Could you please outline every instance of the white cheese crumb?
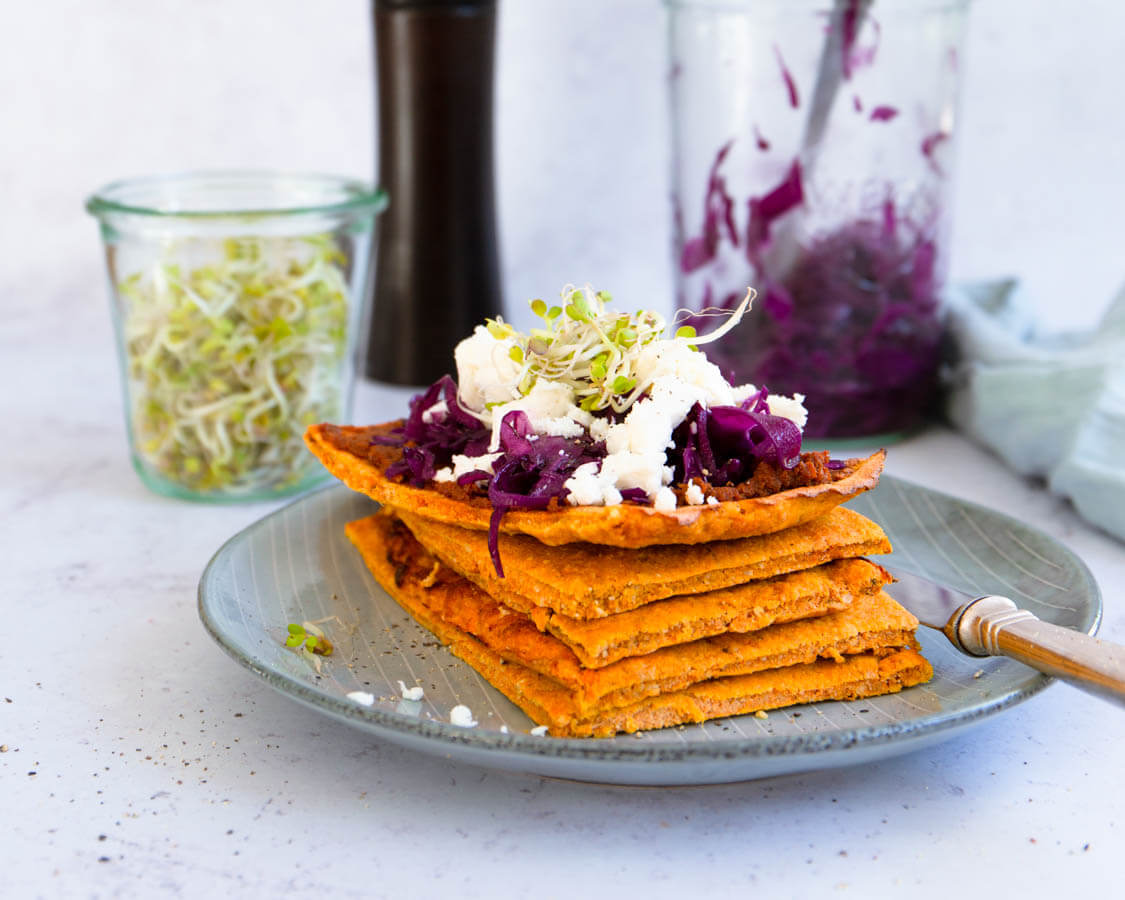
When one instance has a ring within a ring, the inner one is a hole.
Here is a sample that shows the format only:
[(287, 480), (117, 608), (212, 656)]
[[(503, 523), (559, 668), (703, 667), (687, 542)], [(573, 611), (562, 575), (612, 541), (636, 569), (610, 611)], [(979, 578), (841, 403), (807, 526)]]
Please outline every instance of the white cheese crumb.
[(451, 724), (461, 727), (475, 727), (478, 723), (473, 717), (471, 709), (464, 705), (459, 704), (450, 709), (450, 720)]
[(364, 706), (372, 706), (376, 698), (373, 694), (359, 690), (347, 693), (346, 697), (351, 700)]
[(653, 502), (654, 509), (664, 512), (674, 511), (677, 505), (676, 497), (673, 491), (667, 487), (661, 487), (657, 492)]
[(424, 690), (422, 686), (407, 687), (403, 681), (399, 679), (398, 683), (401, 695), (404, 700), (415, 701), (421, 701), (424, 697)]
[(702, 505), (705, 501), (705, 497), (703, 491), (697, 484), (693, 482), (688, 487), (685, 492), (685, 499), (688, 504), (693, 505)]
[(804, 395), (798, 393), (791, 397), (769, 394), (767, 404), (772, 415), (786, 418), (794, 422), (798, 428), (803, 430), (807, 422), (808, 413), (803, 404)]
[[(768, 394), (767, 404), (770, 414), (788, 419), (803, 430), (807, 421), (808, 414), (803, 404), (804, 395), (798, 393), (791, 396), (778, 395)], [(732, 392), (735, 405), (740, 405), (751, 395), (758, 393), (758, 388), (752, 384), (745, 384), (733, 388)]]
[(712, 496), (708, 496), (706, 499), (706, 504), (710, 506), (715, 506), (719, 505), (719, 501), (716, 497)]
[(530, 730), (530, 734), (536, 736), (545, 736), (548, 731), (548, 726), (544, 725), (534, 727)]
[(482, 470), (486, 472), (492, 472), (495, 461), (501, 457), (501, 453), (487, 453), (480, 456), (473, 457), (461, 454), (457, 454), (452, 457), (452, 466), (437, 470), (433, 480), (437, 482), (454, 482), (464, 475), (477, 470)]
[(454, 353), (457, 370), (460, 400), (467, 406), (478, 412), (483, 411), (487, 403), (502, 403), (517, 398), (518, 392), (514, 386), (522, 367), (509, 358), (509, 353), (515, 342), (509, 338), (498, 340), (491, 335), (485, 326), (478, 325), (471, 336), (461, 341), (455, 349)]
[(565, 437), (578, 437), (585, 433), (586, 427), (592, 424), (594, 417), (588, 411), (582, 410), (574, 403), (575, 394), (572, 388), (565, 384), (543, 380), (537, 382), (526, 395), (494, 407), (490, 411), (492, 433), (488, 450), (495, 452), (499, 449), (500, 429), (504, 416), (511, 411), (519, 410), (527, 414), (534, 435), (547, 435)]

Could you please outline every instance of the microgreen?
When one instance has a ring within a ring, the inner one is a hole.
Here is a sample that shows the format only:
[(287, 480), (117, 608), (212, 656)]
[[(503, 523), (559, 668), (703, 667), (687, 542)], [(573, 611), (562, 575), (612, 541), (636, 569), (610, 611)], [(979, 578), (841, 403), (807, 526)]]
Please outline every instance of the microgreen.
[(288, 647), (300, 653), (308, 653), (320, 656), (328, 656), (332, 654), (334, 649), (333, 645), (320, 628), (309, 622), (301, 624), (292, 623), (287, 626), (288, 635), (284, 643)]
[(632, 314), (606, 309), (612, 298), (609, 292), (567, 285), (561, 293), (562, 306), (549, 306), (541, 299), (533, 299), (528, 305), (540, 323), (525, 335), (500, 319), (488, 320), (486, 327), (495, 339), (512, 341), (507, 357), (521, 367), (513, 385), (522, 395), (526, 395), (540, 378), (569, 385), (575, 392), (575, 402), (582, 410), (593, 411), (610, 408), (619, 413), (628, 409), (650, 387), (636, 367), (643, 349), (660, 340), (671, 340), (695, 349), (700, 344), (715, 340), (737, 325), (753, 298), (752, 290), (718, 329), (700, 338), (690, 324), (679, 327), (671, 339), (663, 338), (668, 324), (663, 317), (652, 311), (642, 310)]

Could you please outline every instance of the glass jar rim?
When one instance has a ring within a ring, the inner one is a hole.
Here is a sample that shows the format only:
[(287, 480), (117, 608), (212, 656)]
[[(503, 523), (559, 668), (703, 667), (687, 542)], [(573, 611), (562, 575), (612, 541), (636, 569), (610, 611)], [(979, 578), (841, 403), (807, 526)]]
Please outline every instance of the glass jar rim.
[[(281, 217), (313, 215), (366, 214), (374, 215), (382, 211), (389, 202), (387, 193), (380, 187), (346, 176), (273, 170), (204, 170), (144, 176), (116, 180), (105, 185), (87, 198), (84, 208), (98, 219), (108, 215), (140, 216), (161, 219), (216, 219), (266, 216)], [(221, 190), (239, 187), (266, 194), (271, 190), (282, 196), (285, 189), (306, 197), (320, 195), (327, 198), (318, 202), (303, 199), (299, 202), (253, 202), (240, 204), (209, 206), (198, 202), (176, 203), (208, 188)]]

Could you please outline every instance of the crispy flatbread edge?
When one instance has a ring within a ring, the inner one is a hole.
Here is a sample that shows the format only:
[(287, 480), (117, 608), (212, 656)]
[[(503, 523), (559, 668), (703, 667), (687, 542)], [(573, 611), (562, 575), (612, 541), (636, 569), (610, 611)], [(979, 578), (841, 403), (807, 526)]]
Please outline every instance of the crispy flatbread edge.
[[(891, 544), (879, 525), (849, 509), (831, 509), (820, 521), (824, 523), (845, 518), (834, 544), (804, 546), (799, 535), (792, 539), (798, 550), (742, 564), (729, 563), (717, 568), (713, 559), (706, 561), (707, 570), (700, 569), (654, 584), (640, 576), (621, 584), (589, 577), (580, 585), (570, 584), (560, 587), (537, 578), (530, 567), (509, 566), (504, 578), (497, 577), (483, 539), (444, 523), (435, 523), (402, 510), (393, 510), (423, 546), (446, 565), (510, 607), (534, 616), (549, 613), (588, 621), (628, 612), (670, 597), (732, 588), (747, 583), (781, 576), (835, 561), (891, 552)], [(528, 542), (527, 536), (501, 540), (501, 553), (512, 552), (507, 540)], [(694, 553), (691, 546), (671, 545), (667, 549), (682, 554)], [(757, 536), (741, 540), (772, 542), (783, 533), (767, 536)], [(811, 522), (794, 527), (803, 531), (813, 527)], [(547, 550), (538, 556), (549, 559), (551, 552), (566, 552)], [(855, 522), (862, 522), (864, 528), (853, 527)]]
[(557, 737), (610, 737), (618, 733), (633, 733), (793, 706), (830, 700), (852, 700), (889, 694), (927, 681), (933, 676), (930, 664), (914, 649), (902, 649), (882, 658), (870, 653), (846, 657), (842, 663), (828, 660), (702, 682), (685, 689), (644, 699), (628, 706), (596, 713), (580, 720), (550, 714), (550, 694), (558, 689), (548, 679), (514, 663), (507, 663), (482, 644), (470, 638), (453, 645), (453, 652), (479, 672), (484, 678), (538, 723), (547, 725), (550, 733)]
[[(547, 725), (552, 736), (607, 737), (619, 732), (629, 733), (804, 703), (835, 699), (856, 699), (890, 693), (931, 679), (932, 667), (914, 648), (903, 648), (881, 658), (870, 652), (844, 657), (843, 661), (826, 660), (698, 683), (688, 688), (640, 700), (625, 707), (576, 717), (570, 693), (564, 686), (520, 664), (507, 661), (471, 635), (437, 617), (410, 590), (396, 583), (394, 568), (384, 553), (362, 554), (376, 581), (410, 614), (538, 724)], [(350, 539), (357, 534), (354, 522), (345, 527)]]
[[(659, 512), (649, 507), (634, 505), (568, 507), (557, 511), (513, 510), (504, 515), (501, 531), (527, 534), (550, 546), (580, 541), (631, 548), (663, 544), (689, 544), (752, 536), (781, 530), (819, 516), (848, 499), (875, 487), (884, 466), (885, 452), (881, 450), (862, 461), (841, 481), (787, 490), (766, 497), (720, 503), (715, 506), (680, 507), (670, 512)], [(461, 502), (436, 491), (391, 481), (373, 464), (337, 447), (326, 437), (327, 424), (311, 425), (304, 435), (307, 446), (329, 471), (349, 487), (384, 504), (407, 510), (421, 516), (475, 530), (488, 530), (492, 509)], [(340, 426), (345, 430), (360, 430), (352, 426)]]

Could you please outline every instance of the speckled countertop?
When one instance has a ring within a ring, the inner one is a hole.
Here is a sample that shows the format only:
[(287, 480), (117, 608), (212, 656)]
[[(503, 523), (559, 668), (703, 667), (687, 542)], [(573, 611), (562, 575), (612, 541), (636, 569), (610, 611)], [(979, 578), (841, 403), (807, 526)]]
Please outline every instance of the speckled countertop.
[[(0, 845), (5, 897), (198, 895), (215, 889), (239, 897), (315, 890), (337, 896), (558, 896), (602, 892), (610, 885), (644, 884), (647, 896), (722, 895), (747, 888), (800, 896), (819, 891), (871, 897), (896, 888), (937, 896), (944, 881), (1035, 896), (1105, 890), (1125, 837), (1125, 797), (1120, 766), (1125, 712), (1061, 685), (939, 747), (862, 769), (846, 769), (735, 785), (689, 789), (613, 789), (506, 774), (413, 754), (337, 724), (280, 696), (233, 663), (206, 636), (196, 614), (196, 582), (209, 557), (226, 538), (274, 506), (213, 507), (175, 502), (152, 495), (139, 483), (127, 460), (109, 325), (100, 304), (79, 309), (60, 292), (58, 299), (10, 317), (0, 338), (0, 371), (9, 439), (0, 444), (0, 544), (4, 549), (4, 634), (0, 647)], [(1081, 523), (1065, 504), (1012, 475), (950, 431), (936, 428), (893, 449), (888, 471), (1009, 512), (1059, 538), (1089, 563), (1106, 596), (1103, 636), (1125, 642), (1125, 547)], [(360, 391), (357, 419), (374, 418), (395, 399), (367, 386)]]

